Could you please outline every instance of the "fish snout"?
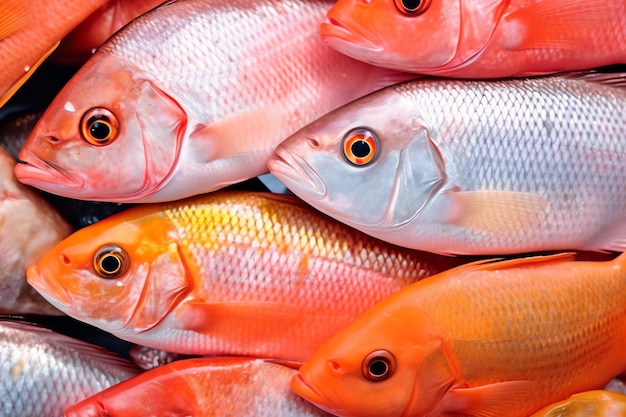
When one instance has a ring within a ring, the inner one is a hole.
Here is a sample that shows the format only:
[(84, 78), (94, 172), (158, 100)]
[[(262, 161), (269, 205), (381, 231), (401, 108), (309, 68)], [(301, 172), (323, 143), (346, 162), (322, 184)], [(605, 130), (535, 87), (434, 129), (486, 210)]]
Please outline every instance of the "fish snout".
[[(296, 194), (303, 193), (309, 194), (313, 192), (313, 197), (320, 198), (324, 198), (328, 192), (325, 183), (315, 170), (308, 164), (304, 158), (292, 153), (280, 144), (268, 161), (267, 165), (271, 173), (275, 176)], [(308, 146), (320, 146), (320, 144), (313, 138), (307, 138)]]
[(26, 271), (26, 275), (28, 283), (47, 300), (53, 304), (56, 307), (62, 310), (70, 307), (71, 301), (67, 292), (59, 282), (55, 280), (51, 281), (42, 271), (38, 264), (30, 266)]

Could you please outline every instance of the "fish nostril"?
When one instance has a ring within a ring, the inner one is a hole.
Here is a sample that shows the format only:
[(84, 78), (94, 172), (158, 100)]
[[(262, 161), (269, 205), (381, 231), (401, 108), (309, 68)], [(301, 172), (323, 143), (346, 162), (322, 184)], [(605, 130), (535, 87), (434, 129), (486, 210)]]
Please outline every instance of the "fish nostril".
[(62, 253), (59, 257), (61, 262), (65, 265), (69, 265), (71, 263), (69, 257), (63, 254)]
[(328, 362), (328, 364), (333, 371), (341, 371), (341, 366), (336, 362), (331, 360), (331, 361)]
[(59, 143), (60, 141), (60, 139), (56, 137), (52, 136), (47, 136), (46, 139), (49, 142), (53, 144)]
[(311, 137), (307, 137), (307, 141), (310, 146), (314, 148), (316, 148), (320, 147), (320, 142), (315, 138)]

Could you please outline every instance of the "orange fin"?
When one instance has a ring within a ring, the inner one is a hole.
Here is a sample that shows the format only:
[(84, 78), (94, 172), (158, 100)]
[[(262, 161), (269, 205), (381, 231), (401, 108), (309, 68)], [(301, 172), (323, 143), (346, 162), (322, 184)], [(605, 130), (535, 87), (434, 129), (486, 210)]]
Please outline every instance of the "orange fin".
[(205, 303), (197, 301), (190, 301), (182, 304), (175, 316), (181, 328), (207, 334), (246, 332), (250, 329), (257, 326), (270, 326), (278, 332), (297, 321), (301, 319), (292, 307), (276, 303), (252, 301), (224, 302), (217, 302)]
[(32, 26), (32, 21), (33, 7), (30, 3), (21, 0), (15, 1), (3, 0), (2, 11), (0, 18), (0, 41), (22, 30), (29, 30)]
[(544, 213), (548, 203), (544, 198), (536, 194), (519, 192), (501, 191), (459, 191), (446, 194), (452, 199), (456, 208), (456, 215), (446, 223), (490, 234), (501, 234), (530, 226), (540, 215)]
[(58, 42), (47, 52), (21, 76), (11, 87), (0, 96), (0, 107), (2, 107), (32, 75), (37, 69), (48, 57), (58, 46), (60, 42)]
[(549, 1), (539, 1), (527, 7), (521, 8), (513, 12), (503, 19), (503, 33), (510, 33), (511, 38), (506, 42), (505, 47), (510, 50), (539, 49), (549, 48), (570, 49), (580, 49), (580, 43), (590, 36), (588, 32), (603, 26), (607, 19), (609, 11), (607, 7), (602, 8), (597, 6), (594, 2), (586, 0), (551, 0)]
[(506, 416), (509, 410), (515, 409), (529, 400), (534, 393), (534, 389), (537, 384), (532, 381), (505, 381), (476, 387), (464, 388), (455, 388), (450, 391), (450, 412), (456, 412), (465, 415), (469, 415), (479, 417), (499, 417)]

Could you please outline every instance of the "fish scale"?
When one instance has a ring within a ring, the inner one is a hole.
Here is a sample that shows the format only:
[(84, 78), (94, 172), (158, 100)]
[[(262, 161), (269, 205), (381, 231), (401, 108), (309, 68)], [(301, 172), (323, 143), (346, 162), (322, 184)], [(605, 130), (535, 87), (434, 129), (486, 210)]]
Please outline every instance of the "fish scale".
[[(417, 80), (386, 88), (332, 112), (294, 134), (280, 145), (268, 165), (272, 173), (288, 186), (290, 190), (319, 210), (359, 230), (392, 243), (427, 251), (451, 254), (502, 254), (565, 249), (621, 251), (626, 248), (626, 193), (623, 188), (626, 178), (626, 88), (617, 84), (625, 74), (577, 75), (491, 81)], [(379, 155), (367, 166), (351, 166), (341, 154), (339, 144), (354, 127), (369, 130), (378, 136)], [(312, 146), (308, 138), (315, 138), (320, 146)], [(429, 183), (420, 183), (424, 174)], [(382, 108), (391, 110), (378, 115)]]
[[(406, 285), (460, 263), (461, 259), (448, 258), (389, 245), (345, 226), (313, 210), (295, 197), (268, 193), (220, 192), (169, 204), (138, 206), (82, 229), (61, 243), (28, 271), (29, 282), (61, 311), (132, 342), (172, 352), (205, 355), (243, 355), (303, 361), (320, 344), (370, 306)], [(92, 264), (100, 247), (121, 247), (128, 256), (126, 271), (115, 277), (99, 277)], [(117, 305), (116, 311), (106, 312), (111, 302)]]

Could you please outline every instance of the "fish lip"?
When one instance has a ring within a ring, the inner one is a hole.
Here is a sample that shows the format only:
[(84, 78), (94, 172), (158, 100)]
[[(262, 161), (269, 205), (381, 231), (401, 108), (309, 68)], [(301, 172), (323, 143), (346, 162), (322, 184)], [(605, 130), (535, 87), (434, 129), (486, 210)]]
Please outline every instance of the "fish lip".
[(321, 409), (330, 413), (337, 415), (345, 409), (343, 407), (339, 407), (329, 399), (321, 395), (316, 388), (307, 382), (300, 373), (295, 374), (290, 381), (290, 387), (296, 394), (314, 404)]
[(289, 185), (311, 191), (316, 198), (321, 199), (327, 195), (327, 189), (325, 184), (321, 177), (317, 174), (303, 158), (290, 152), (280, 144), (268, 161), (268, 166), (269, 170), (289, 187)]
[(47, 161), (43, 158), (30, 150), (24, 149), (19, 156), (18, 164), (16, 166), (16, 174), (20, 181), (26, 184), (33, 185), (37, 187), (42, 184), (50, 184), (53, 188), (57, 188), (61, 187), (71, 189), (76, 189), (84, 186), (84, 181), (78, 177), (70, 175), (61, 168), (52, 163)]
[[(57, 282), (50, 281), (41, 271), (41, 270), (37, 264), (30, 266), (27, 270), (27, 282), (48, 301), (60, 310), (67, 310), (71, 305), (71, 301), (68, 293), (64, 287)], [(50, 294), (56, 295), (53, 298)]]
[(383, 52), (383, 41), (379, 35), (360, 25), (353, 24), (349, 24), (345, 21), (340, 20), (336, 18), (327, 16), (320, 26), (320, 35), (323, 41), (329, 43), (329, 38), (333, 38), (350, 45), (365, 49), (371, 52)]

